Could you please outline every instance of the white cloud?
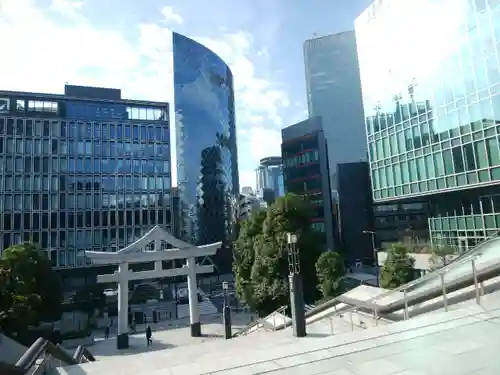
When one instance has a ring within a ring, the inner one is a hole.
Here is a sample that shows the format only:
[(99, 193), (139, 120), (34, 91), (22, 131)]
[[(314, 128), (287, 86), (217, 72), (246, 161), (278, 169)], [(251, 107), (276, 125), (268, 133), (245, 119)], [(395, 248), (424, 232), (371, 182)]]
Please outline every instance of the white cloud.
[[(65, 82), (76, 84), (121, 88), (125, 98), (173, 102), (171, 29), (154, 24), (137, 25), (139, 36), (137, 40), (127, 39), (117, 31), (95, 27), (79, 13), (84, 1), (54, 0), (48, 12), (40, 8), (31, 0), (0, 0), (0, 35), (16, 35), (3, 41), (3, 49), (9, 52), (9, 59), (0, 59), (0, 81), (3, 89), (61, 93)], [(281, 141), (279, 130), (282, 125), (281, 111), (290, 105), (287, 94), (274, 88), (272, 83), (257, 76), (251, 56), (256, 56), (251, 35), (242, 31), (226, 33), (217, 39), (203, 37), (195, 38), (219, 55), (230, 67), (234, 76), (238, 136), (240, 180), (242, 186), (255, 186), (255, 175), (253, 171), (261, 157), (278, 154)], [(183, 19), (169, 6), (162, 8), (163, 20), (170, 25), (183, 23)], [(50, 16), (55, 11), (73, 22), (56, 23)], [(57, 51), (49, 53), (47, 49), (51, 46), (57, 46)], [(176, 137), (172, 137), (173, 147)]]
[(65, 16), (74, 20), (83, 18), (79, 13), (83, 6), (83, 1), (69, 0), (53, 0), (49, 10), (62, 14), (61, 15)]
[(173, 23), (178, 24), (182, 24), (184, 20), (183, 19), (179, 14), (175, 13), (172, 7), (170, 6), (164, 6), (161, 11), (161, 12), (164, 17), (164, 21), (168, 23), (169, 24)]

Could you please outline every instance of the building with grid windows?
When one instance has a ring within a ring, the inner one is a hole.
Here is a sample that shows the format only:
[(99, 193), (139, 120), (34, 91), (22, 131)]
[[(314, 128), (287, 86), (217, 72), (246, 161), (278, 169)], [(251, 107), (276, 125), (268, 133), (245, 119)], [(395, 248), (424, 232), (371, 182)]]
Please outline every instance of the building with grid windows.
[(76, 284), (94, 281), (98, 270), (90, 265), (85, 257), (85, 250), (115, 251), (138, 239), (156, 224), (170, 226), (170, 140), (167, 103), (149, 102), (122, 99), (120, 90), (66, 85), (64, 95), (0, 91), (0, 235), (0, 250), (24, 241), (33, 241), (47, 251), (54, 266), (65, 279), (64, 286), (70, 288)]
[(239, 198), (239, 184), (234, 102), (233, 77), (231, 71), (225, 62), (213, 52), (201, 44), (181, 34), (173, 33), (174, 81), (178, 188), (181, 212), (181, 226), (182, 238), (196, 245), (203, 245), (223, 241), (223, 246), (211, 260), (219, 273), (231, 272), (233, 231), (233, 209)]
[(499, 147), (500, 123), (500, 2), (491, 0), (387, 0), (374, 2), (356, 21), (356, 30), (373, 192), (375, 202), (408, 202), (425, 199), (430, 203), (429, 231), (433, 245), (445, 243), (463, 251), (500, 230), (500, 156)]
[(338, 242), (336, 217), (331, 198), (330, 174), (329, 174), (327, 142), (323, 131), (321, 117), (314, 117), (292, 125), (281, 130), (282, 138), (282, 153), (284, 184), (285, 193), (292, 193), (300, 196), (309, 202), (313, 208), (312, 228), (318, 232), (324, 235), (324, 244), (327, 249), (337, 249)]

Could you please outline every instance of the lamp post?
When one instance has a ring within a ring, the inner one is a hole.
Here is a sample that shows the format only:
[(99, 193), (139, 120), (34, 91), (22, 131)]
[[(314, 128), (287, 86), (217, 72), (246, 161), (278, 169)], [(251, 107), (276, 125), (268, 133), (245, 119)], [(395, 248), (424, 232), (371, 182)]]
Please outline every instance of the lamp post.
[(230, 307), (228, 301), (228, 293), (229, 285), (227, 281), (222, 282), (223, 296), (223, 313), (224, 333), (225, 339), (229, 339), (232, 338), (231, 317), (231, 312)]
[(371, 236), (372, 245), (372, 249), (375, 262), (376, 272), (376, 282), (378, 288), (380, 285), (380, 279), (379, 281), (380, 276), (378, 260), (378, 254), (375, 243), (375, 237), (376, 233), (373, 231), (370, 231), (366, 230), (361, 233), (366, 234), (367, 234)]
[(299, 337), (306, 337), (305, 307), (303, 293), (303, 287), (300, 272), (300, 265), (299, 252), (297, 248), (297, 234), (287, 233), (288, 253), (289, 279), (290, 298), (293, 332), (294, 336)]

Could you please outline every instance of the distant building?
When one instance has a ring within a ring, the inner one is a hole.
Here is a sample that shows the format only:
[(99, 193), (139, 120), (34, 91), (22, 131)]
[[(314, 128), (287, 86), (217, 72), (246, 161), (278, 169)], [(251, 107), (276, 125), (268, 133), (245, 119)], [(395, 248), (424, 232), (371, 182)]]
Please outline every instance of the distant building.
[(350, 264), (354, 264), (359, 260), (366, 264), (371, 264), (375, 261), (373, 249), (372, 240), (369, 234), (364, 234), (363, 231), (372, 231), (373, 221), (373, 209), (371, 189), (369, 173), (369, 165), (366, 161), (356, 163), (342, 163), (337, 166), (337, 184), (339, 195), (338, 208), (339, 206), (339, 235), (341, 243), (341, 249), (344, 259)]
[(282, 153), (284, 182), (285, 192), (300, 195), (314, 206), (313, 229), (325, 234), (325, 245), (330, 249), (335, 249), (334, 222), (332, 212), (331, 192), (328, 165), (328, 154), (327, 145), (320, 118), (314, 117), (283, 129), (282, 130)]
[(241, 221), (249, 218), (252, 213), (266, 208), (267, 204), (262, 200), (252, 194), (240, 194), (239, 198), (238, 217)]
[(284, 195), (283, 171), (282, 166), (282, 158), (278, 156), (271, 157), (267, 157), (260, 160), (260, 164), (256, 171), (256, 194), (261, 197), (270, 205), (276, 197)]
[(304, 53), (307, 95), (309, 117), (319, 116), (322, 118), (323, 130), (328, 144), (329, 156), (328, 154), (332, 189), (336, 190), (337, 179), (335, 176), (338, 164), (343, 163), (366, 161), (367, 151), (364, 126), (364, 117), (356, 42), (356, 37), (354, 31), (345, 31), (337, 34), (319, 37), (304, 41)]

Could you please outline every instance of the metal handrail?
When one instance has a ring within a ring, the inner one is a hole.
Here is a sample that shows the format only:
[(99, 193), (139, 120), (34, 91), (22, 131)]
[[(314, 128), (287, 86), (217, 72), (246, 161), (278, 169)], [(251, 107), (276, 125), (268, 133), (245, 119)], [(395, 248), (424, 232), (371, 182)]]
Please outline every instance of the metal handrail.
[[(407, 312), (408, 307), (437, 297), (442, 294), (444, 288), (448, 292), (452, 292), (463, 288), (472, 285), (471, 281), (474, 283), (481, 282), (500, 275), (500, 267), (496, 265), (491, 266), (471, 276), (466, 275), (459, 278), (450, 285), (436, 287), (418, 294), (409, 298), (403, 298), (403, 300), (395, 301), (386, 306), (376, 304), (377, 300), (405, 291), (412, 287), (419, 285), (431, 279), (435, 279), (437, 275), (442, 275), (450, 269), (470, 262), (476, 258), (480, 253), (481, 248), (486, 244), (498, 238), (500, 230), (493, 235), (489, 237), (461, 256), (453, 260), (444, 267), (429, 273), (418, 279), (405, 284), (399, 287), (376, 296), (366, 301), (360, 301), (350, 300), (342, 295), (335, 298), (335, 302), (348, 304), (352, 306), (346, 310), (342, 310), (342, 314), (350, 313), (354, 313), (358, 310), (365, 308), (373, 311), (375, 321), (378, 322), (378, 312), (388, 313), (400, 310), (405, 308), (405, 319), (408, 319)], [(340, 315), (334, 314), (332, 318)]]
[(51, 356), (67, 365), (75, 365), (81, 363), (83, 359), (92, 363), (95, 359), (88, 349), (80, 345), (76, 350), (73, 356), (68, 353), (64, 349), (44, 338), (40, 337), (29, 347), (23, 355), (16, 363), (13, 367), (17, 370), (21, 372), (19, 373), (25, 374), (34, 366), (39, 358), (46, 353), (51, 355)]
[[(253, 328), (261, 324), (267, 323), (267, 320), (271, 317), (275, 317), (278, 313), (282, 314), (284, 312), (288, 309), (288, 305), (284, 305), (279, 308), (271, 313), (262, 318), (260, 318), (251, 323), (244, 328), (238, 332), (235, 333), (234, 336), (239, 336), (244, 335), (250, 331)], [(274, 329), (272, 330), (276, 330), (276, 326), (275, 324), (273, 325)]]

